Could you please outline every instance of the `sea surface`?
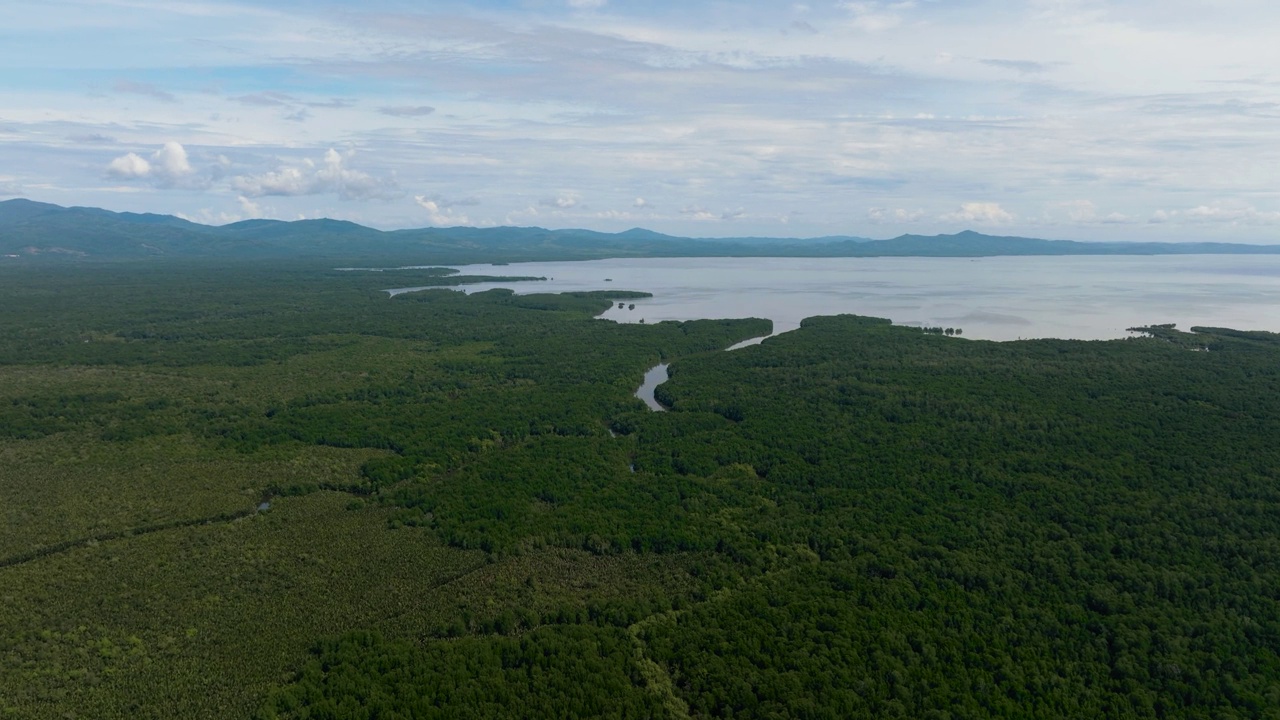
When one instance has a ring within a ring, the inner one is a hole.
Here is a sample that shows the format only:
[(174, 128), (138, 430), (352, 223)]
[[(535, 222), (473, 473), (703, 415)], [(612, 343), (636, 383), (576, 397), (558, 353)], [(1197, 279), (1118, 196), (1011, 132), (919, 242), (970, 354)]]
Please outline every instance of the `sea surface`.
[(1126, 337), (1126, 327), (1175, 322), (1182, 329), (1197, 325), (1280, 332), (1280, 256), (1201, 255), (1197, 256), (1115, 256), (948, 258), (654, 258), (459, 266), (461, 274), (545, 276), (547, 281), (469, 285), (459, 289), (469, 293), (503, 286), (520, 293), (602, 290), (634, 290), (652, 293), (652, 298), (624, 301), (635, 309), (613, 307), (600, 317), (621, 322), (756, 317), (772, 319), (775, 334), (796, 328), (805, 317), (848, 313), (887, 318), (898, 324), (961, 328), (964, 337), (995, 340), (1042, 338), (1107, 339)]

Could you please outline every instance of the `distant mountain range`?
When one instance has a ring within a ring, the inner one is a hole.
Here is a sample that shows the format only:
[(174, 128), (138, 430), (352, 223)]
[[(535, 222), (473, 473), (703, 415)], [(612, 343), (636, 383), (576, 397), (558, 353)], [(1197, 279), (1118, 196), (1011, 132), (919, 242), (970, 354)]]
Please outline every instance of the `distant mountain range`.
[(950, 257), (1080, 255), (1280, 254), (1280, 246), (1219, 243), (1163, 243), (1083, 242), (983, 235), (972, 231), (936, 236), (905, 235), (885, 240), (841, 236), (805, 239), (746, 238), (700, 239), (675, 237), (638, 228), (619, 233), (518, 227), (477, 228), (459, 227), (381, 231), (345, 221), (325, 219), (292, 221), (250, 220), (219, 226), (203, 225), (167, 215), (118, 213), (96, 208), (68, 207), (13, 198), (0, 205), (0, 261), (28, 258), (95, 261), (132, 260), (150, 258), (250, 260), (259, 259), (313, 259), (330, 261), (452, 264), (641, 257), (869, 257), (885, 256)]

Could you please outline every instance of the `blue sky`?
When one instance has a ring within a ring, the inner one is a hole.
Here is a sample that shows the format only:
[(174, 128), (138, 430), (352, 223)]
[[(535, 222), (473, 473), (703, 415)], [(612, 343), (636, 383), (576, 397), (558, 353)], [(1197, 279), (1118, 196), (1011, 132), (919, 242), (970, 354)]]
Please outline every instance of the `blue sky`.
[(636, 226), (690, 236), (886, 236), (966, 230), (1060, 238), (1280, 242), (1280, 23), (1280, 4), (1258, 0), (1008, 0), (843, 0), (835, 2), (625, 2), (621, 0), (537, 0), (501, 2), (149, 2), (145, 0), (8, 0), (0, 6), (0, 196), (174, 214), (213, 224), (254, 217), (336, 217), (379, 227), (530, 225), (620, 230)]

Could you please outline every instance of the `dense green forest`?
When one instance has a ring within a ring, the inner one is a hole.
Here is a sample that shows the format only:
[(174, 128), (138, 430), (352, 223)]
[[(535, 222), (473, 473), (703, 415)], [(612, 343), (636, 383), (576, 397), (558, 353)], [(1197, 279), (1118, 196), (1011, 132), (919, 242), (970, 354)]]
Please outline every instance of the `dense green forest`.
[[(755, 319), (622, 325), (594, 318), (620, 298), (643, 305), (643, 292), (530, 295), (433, 289), (389, 298), (380, 287), (480, 282), (440, 269), (366, 273), (250, 265), (0, 268), (0, 718), (488, 718), (495, 717), (1024, 718), (1280, 718), (1280, 341), (1280, 335), (1215, 328), (1148, 327), (1142, 337), (1113, 341), (972, 341), (854, 316), (810, 318), (800, 329), (730, 353), (722, 349), (771, 329)], [(669, 361), (671, 378), (657, 393), (670, 412), (651, 413), (632, 394), (646, 368)]]

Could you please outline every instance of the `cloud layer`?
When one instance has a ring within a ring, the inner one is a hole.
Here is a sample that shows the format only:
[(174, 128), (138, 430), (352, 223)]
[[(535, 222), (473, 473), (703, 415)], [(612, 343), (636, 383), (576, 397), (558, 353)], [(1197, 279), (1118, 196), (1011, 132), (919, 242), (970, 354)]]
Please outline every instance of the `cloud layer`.
[(171, 3), (131, 16), (87, 0), (17, 1), (3, 12), (11, 41), (0, 46), (0, 67), (16, 68), (0, 86), (0, 165), (7, 173), (0, 190), (54, 202), (184, 214), (194, 218), (334, 216), (380, 226), (523, 223), (619, 230), (639, 224), (669, 233), (704, 235), (886, 235), (978, 229), (1080, 239), (1280, 241), (1280, 145), (1273, 140), (1280, 115), (1280, 54), (1269, 30), (1280, 23), (1280, 6), (1260, 0), (1229, 0), (1229, 11), (1210, 13), (1189, 0), (1024, 0), (1010, 3), (865, 0), (796, 4), (745, 0), (726, 13), (723, 3), (612, 3), (596, 0), (549, 3), (434, 3), (416, 8), (374, 0), (359, 7), (275, 2)]

